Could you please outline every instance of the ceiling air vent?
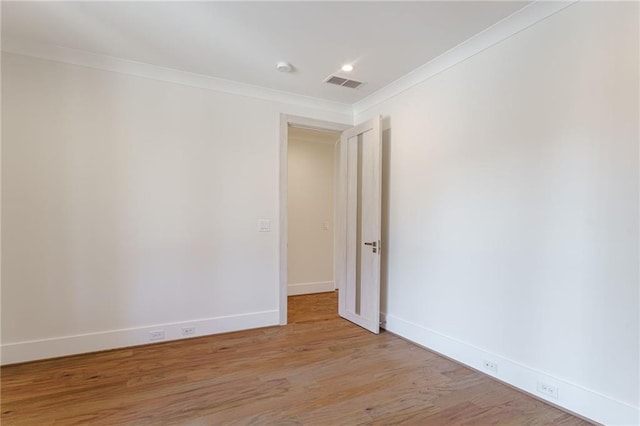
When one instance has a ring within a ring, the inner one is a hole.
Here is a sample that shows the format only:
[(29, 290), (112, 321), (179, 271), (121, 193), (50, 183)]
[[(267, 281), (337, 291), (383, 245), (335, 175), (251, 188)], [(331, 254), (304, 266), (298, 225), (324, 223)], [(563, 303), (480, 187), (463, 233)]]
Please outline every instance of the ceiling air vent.
[(330, 84), (336, 85), (349, 88), (355, 89), (362, 85), (363, 83), (358, 81), (347, 79), (342, 77), (334, 76), (330, 76), (323, 82)]

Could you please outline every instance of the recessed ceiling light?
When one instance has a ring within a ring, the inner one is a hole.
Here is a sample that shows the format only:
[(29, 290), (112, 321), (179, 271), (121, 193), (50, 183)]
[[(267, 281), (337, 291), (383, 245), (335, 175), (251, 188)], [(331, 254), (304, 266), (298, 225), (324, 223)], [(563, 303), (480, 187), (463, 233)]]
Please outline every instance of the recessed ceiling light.
[(353, 66), (350, 64), (346, 64), (341, 67), (342, 71), (347, 72), (351, 72), (353, 70)]

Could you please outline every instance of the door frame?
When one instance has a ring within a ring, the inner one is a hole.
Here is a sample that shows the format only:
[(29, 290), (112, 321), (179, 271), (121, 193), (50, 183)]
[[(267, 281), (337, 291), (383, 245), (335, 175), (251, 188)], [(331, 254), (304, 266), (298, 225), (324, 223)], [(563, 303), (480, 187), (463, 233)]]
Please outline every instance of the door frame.
[[(279, 325), (286, 325), (287, 321), (288, 303), (287, 304), (288, 290), (288, 249), (287, 245), (288, 237), (288, 216), (287, 214), (288, 204), (288, 126), (290, 125), (323, 131), (330, 131), (341, 132), (354, 126), (351, 124), (339, 123), (286, 114), (280, 114), (280, 143), (279, 168), (280, 172), (279, 185), (279, 288)], [(337, 227), (334, 224), (334, 238), (335, 236)], [(334, 259), (336, 258), (336, 254), (339, 250), (334, 250)], [(339, 157), (336, 164), (341, 164)], [(334, 260), (334, 272), (336, 268), (336, 264)], [(340, 150), (338, 150), (338, 156), (340, 156)], [(338, 248), (334, 242), (334, 247)]]

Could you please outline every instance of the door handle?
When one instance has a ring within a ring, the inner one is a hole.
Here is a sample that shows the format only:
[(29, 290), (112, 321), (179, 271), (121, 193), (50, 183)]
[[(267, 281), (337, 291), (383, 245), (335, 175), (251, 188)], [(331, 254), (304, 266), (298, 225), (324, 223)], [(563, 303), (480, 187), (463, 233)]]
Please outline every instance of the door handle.
[(364, 242), (364, 245), (371, 246), (372, 246), (372, 252), (374, 253), (378, 253), (381, 247), (379, 239), (376, 243), (376, 241), (370, 242)]

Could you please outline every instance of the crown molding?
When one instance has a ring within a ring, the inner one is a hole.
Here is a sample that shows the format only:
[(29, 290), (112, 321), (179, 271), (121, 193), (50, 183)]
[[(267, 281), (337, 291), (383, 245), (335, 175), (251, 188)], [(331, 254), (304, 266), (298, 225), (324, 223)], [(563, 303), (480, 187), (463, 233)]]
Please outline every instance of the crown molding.
[(528, 5), (430, 61), (363, 99), (353, 104), (354, 115), (358, 115), (424, 81), (507, 39), (525, 29), (549, 17), (571, 5), (579, 0), (567, 0), (549, 1), (537, 0)]
[(430, 61), (352, 105), (242, 83), (194, 73), (58, 46), (21, 40), (17, 40), (4, 36), (2, 40), (2, 51), (10, 53), (93, 68), (194, 87), (276, 102), (322, 110), (354, 117), (379, 104), (415, 86), (469, 58), (499, 43), (566, 8), (580, 0), (559, 0), (555, 1), (535, 0), (535, 1)]
[(70, 64), (125, 74), (166, 82), (227, 93), (270, 101), (311, 108), (352, 116), (353, 110), (351, 105), (252, 85), (160, 66), (103, 55), (49, 44), (13, 39), (3, 35), (2, 40), (2, 48), (3, 52)]

